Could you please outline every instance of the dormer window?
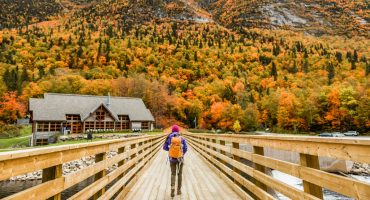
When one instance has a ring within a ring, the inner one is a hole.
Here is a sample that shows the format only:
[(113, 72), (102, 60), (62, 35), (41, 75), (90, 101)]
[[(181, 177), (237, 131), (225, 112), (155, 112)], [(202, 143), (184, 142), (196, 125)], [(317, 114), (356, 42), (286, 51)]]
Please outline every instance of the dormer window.
[(105, 113), (102, 109), (101, 111), (97, 111), (96, 114), (96, 119), (97, 121), (101, 121), (105, 120)]

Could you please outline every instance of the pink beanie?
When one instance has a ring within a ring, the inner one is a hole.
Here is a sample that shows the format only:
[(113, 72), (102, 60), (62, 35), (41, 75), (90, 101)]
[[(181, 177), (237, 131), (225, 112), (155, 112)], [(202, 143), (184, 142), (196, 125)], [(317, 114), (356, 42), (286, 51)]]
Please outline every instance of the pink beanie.
[(179, 126), (175, 125), (173, 125), (172, 130), (172, 132), (179, 132)]

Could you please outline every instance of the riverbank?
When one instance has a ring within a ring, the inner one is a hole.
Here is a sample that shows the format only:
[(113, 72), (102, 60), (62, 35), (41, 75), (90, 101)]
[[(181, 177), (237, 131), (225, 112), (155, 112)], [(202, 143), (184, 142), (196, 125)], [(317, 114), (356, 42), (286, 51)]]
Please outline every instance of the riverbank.
[(354, 163), (352, 168), (349, 173), (355, 175), (366, 176), (370, 176), (370, 165), (366, 163)]

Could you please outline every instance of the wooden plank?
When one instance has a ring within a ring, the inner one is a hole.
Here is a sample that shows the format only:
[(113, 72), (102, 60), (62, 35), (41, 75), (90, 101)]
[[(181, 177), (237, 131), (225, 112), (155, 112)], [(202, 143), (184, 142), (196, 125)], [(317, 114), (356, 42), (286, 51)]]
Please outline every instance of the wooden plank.
[[(344, 177), (318, 170), (279, 160), (255, 154), (251, 154), (247, 153), (245, 157), (241, 156), (243, 158), (247, 159), (251, 161), (285, 173), (318, 185), (320, 186), (347, 196), (359, 199), (370, 199), (370, 184), (355, 180), (350, 178)], [(240, 150), (234, 149), (229, 149), (228, 153), (234, 152), (238, 152), (238, 155), (241, 155)], [(196, 141), (199, 142), (205, 142), (203, 141)], [(352, 188), (356, 188), (355, 190)]]
[[(210, 161), (216, 166), (223, 170), (224, 172), (230, 176), (237, 182), (242, 185), (261, 199), (274, 199), (271, 195), (259, 188), (251, 182), (247, 180), (239, 174), (234, 172), (234, 171), (215, 159), (207, 153), (204, 152), (207, 152), (200, 149), (206, 147), (201, 147), (197, 145), (194, 141), (190, 140), (189, 143), (193, 145), (193, 146), (196, 150)], [(234, 186), (237, 187), (239, 186)]]
[(25, 190), (10, 196), (4, 198), (1, 200), (16, 200), (35, 199), (47, 199), (52, 196), (57, 194), (63, 189), (64, 177), (61, 177), (38, 185)]
[(8, 179), (15, 176), (43, 169), (68, 162), (79, 159), (85, 157), (117, 149), (123, 146), (137, 142), (146, 140), (154, 138), (159, 139), (165, 136), (156, 136), (154, 137), (146, 136), (137, 138), (112, 140), (82, 144), (67, 145), (64, 147), (46, 147), (38, 149), (27, 150), (23, 150), (9, 153), (0, 153), (0, 181)]
[[(254, 146), (267, 147), (283, 150), (290, 151), (312, 155), (323, 156), (335, 158), (343, 160), (348, 160), (365, 163), (370, 163), (370, 143), (370, 139), (352, 139), (346, 138), (340, 139), (328, 138), (312, 137), (272, 136), (259, 136), (237, 135), (230, 135), (224, 134), (220, 135), (214, 134), (196, 134), (197, 137), (207, 137), (210, 139), (215, 139), (224, 140), (228, 142), (237, 142), (247, 144)], [(185, 136), (194, 137), (194, 134), (187, 133)]]
[[(290, 198), (295, 199), (318, 199), (313, 196), (305, 193), (287, 184), (281, 182), (265, 174), (246, 165), (236, 161), (228, 157), (210, 149), (206, 149), (203, 147), (199, 146), (199, 148), (215, 156), (238, 169), (239, 170), (245, 173), (258, 180), (262, 183), (267, 185), (272, 188), (282, 193)], [(250, 191), (253, 192), (255, 191)]]
[[(52, 180), (62, 177), (62, 172), (63, 172), (61, 163), (60, 165), (55, 166), (44, 169), (43, 168), (42, 175), (42, 182), (44, 183), (49, 181)], [(47, 199), (49, 200), (61, 200), (61, 193), (59, 193), (54, 195), (52, 195), (54, 196)]]
[[(123, 165), (107, 175), (91, 184), (71, 197), (69, 198), (72, 199), (87, 199), (89, 198), (102, 188), (109, 184), (111, 182), (128, 169), (133, 167), (138, 161), (138, 160), (144, 156), (144, 154), (141, 154), (130, 160)], [(146, 153), (150, 153), (149, 149)], [(122, 184), (121, 187), (123, 186)]]
[[(121, 154), (123, 154), (125, 151), (125, 146), (118, 149), (118, 155)], [(123, 161), (118, 162), (118, 166), (116, 167), (119, 167), (123, 165), (124, 165), (125, 161), (126, 160), (121, 160)], [(125, 173), (123, 173), (117, 178), (119, 179), (123, 178), (123, 177)], [(122, 186), (119, 190), (119, 191), (123, 190), (123, 188)]]
[[(138, 164), (134, 167), (129, 172), (124, 175), (124, 177), (117, 181), (114, 185), (110, 187), (108, 191), (99, 198), (102, 199), (109, 199), (115, 195), (118, 191), (120, 195), (122, 192), (127, 190), (127, 186), (123, 187), (129, 179), (134, 176), (141, 167), (145, 166), (147, 161), (151, 159), (158, 151), (160, 149), (161, 143), (159, 143), (155, 146), (154, 146), (146, 151), (145, 150), (146, 153), (140, 155), (127, 162), (123, 165), (121, 167), (125, 166), (125, 169), (128, 169), (132, 167), (136, 162), (138, 160), (143, 157), (144, 157), (144, 154), (148, 154), (149, 155)], [(120, 190), (122, 187), (124, 189)]]
[[(167, 200), (171, 199), (178, 200), (183, 199), (202, 200), (213, 199), (217, 200), (224, 199), (233, 200), (240, 199), (238, 195), (217, 175), (213, 173), (209, 170), (208, 163), (204, 162), (200, 157), (196, 155), (189, 143), (189, 149), (185, 157), (185, 162), (183, 170), (184, 177), (183, 180), (182, 195), (177, 195), (173, 198), (170, 198), (170, 190), (168, 190), (170, 185), (170, 172), (169, 163), (166, 163), (167, 152), (162, 151), (158, 154), (153, 163), (143, 175), (139, 179), (135, 186), (130, 189), (129, 193), (124, 198), (128, 200), (145, 199), (149, 200), (153, 199), (162, 200)], [(147, 188), (151, 195), (149, 197), (144, 192)], [(152, 171), (161, 168), (161, 172)], [(154, 182), (151, 179), (157, 180)], [(154, 188), (152, 183), (155, 183)]]
[[(106, 153), (100, 153), (95, 156), (95, 163), (98, 163), (106, 159)], [(106, 169), (103, 169), (103, 170), (94, 175), (94, 181), (96, 181), (105, 176), (106, 176)], [(103, 188), (94, 194), (94, 198), (93, 199), (95, 200), (103, 194), (105, 193), (105, 187), (103, 187)]]
[[(316, 169), (320, 169), (319, 160), (318, 156), (315, 156), (301, 153), (299, 156), (300, 158), (300, 165)], [(304, 190), (305, 192), (313, 195), (321, 199), (323, 199), (323, 195), (322, 188), (319, 186), (315, 184), (309, 182), (305, 180), (303, 180), (303, 184)]]
[[(76, 183), (81, 182), (79, 181), (74, 183), (74, 181), (68, 181), (63, 177), (61, 177), (38, 185), (34, 187), (32, 187), (19, 193), (10, 196), (4, 199), (40, 199), (46, 199), (59, 193), (67, 188), (68, 188)], [(72, 174), (68, 176), (67, 177), (67, 178), (74, 177), (79, 177), (75, 175), (77, 174)], [(56, 174), (61, 174), (59, 170), (58, 171), (57, 169)], [(160, 144), (159, 142), (158, 147)], [(98, 163), (101, 164), (103, 163)], [(83, 180), (86, 178), (82, 179)]]
[[(264, 151), (263, 147), (253, 146), (253, 150), (254, 154), (261, 155), (263, 156), (264, 155)], [(266, 173), (266, 171), (265, 166), (261, 165), (257, 163), (252, 163), (254, 164), (254, 168), (258, 171), (263, 172), (261, 173)], [(258, 180), (256, 180), (256, 185), (265, 191), (267, 191), (267, 186)]]
[(67, 189), (72, 186), (92, 176), (100, 171), (109, 167), (116, 163), (128, 158), (133, 154), (136, 153), (136, 150), (130, 150), (123, 153), (98, 163), (96, 163), (85, 168), (77, 172), (65, 176), (65, 185), (64, 189)]
[[(147, 164), (141, 164), (144, 162), (142, 162), (138, 165), (135, 166), (133, 170), (132, 169), (129, 173), (132, 171), (133, 173), (131, 174), (135, 175), (130, 181), (128, 185), (119, 193), (115, 199), (124, 199), (124, 198), (137, 181), (139, 177), (145, 170), (150, 164), (153, 159)], [(130, 179), (126, 179), (128, 180), (121, 180), (116, 183), (119, 187), (120, 187)], [(151, 152), (152, 155), (144, 159), (147, 159), (152, 158), (158, 151), (160, 148), (160, 146), (158, 146), (156, 151)], [(136, 174), (137, 171), (136, 170), (141, 168), (144, 166), (140, 172)], [(105, 197), (101, 199), (110, 199)], [(113, 194), (116, 192), (109, 192), (110, 194), (114, 193)], [(137, 169), (135, 170), (135, 167)]]

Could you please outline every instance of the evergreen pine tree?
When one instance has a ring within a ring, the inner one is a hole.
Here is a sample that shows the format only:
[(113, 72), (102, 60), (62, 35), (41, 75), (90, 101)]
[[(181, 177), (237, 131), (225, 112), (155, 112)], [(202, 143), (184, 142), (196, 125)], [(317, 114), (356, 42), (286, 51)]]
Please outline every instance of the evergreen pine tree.
[(292, 71), (293, 74), (296, 74), (298, 70), (297, 67), (296, 61), (294, 61)]
[(277, 79), (277, 75), (278, 77), (276, 65), (273, 61), (272, 63), (272, 66), (270, 75), (274, 77), (274, 81), (278, 80)]
[(77, 56), (80, 58), (82, 58), (83, 50), (81, 46), (80, 45), (77, 52)]
[(28, 82), (29, 80), (29, 76), (26, 68), (24, 67), (22, 72), (21, 79), (22, 82)]
[(351, 70), (355, 70), (356, 68), (356, 64), (354, 60), (352, 60), (351, 65)]
[(354, 62), (358, 62), (358, 55), (357, 50), (354, 50), (353, 59)]
[(343, 61), (342, 54), (341, 52), (336, 52), (336, 58), (339, 63), (341, 63)]
[(129, 38), (127, 46), (127, 48), (131, 48), (132, 47), (131, 38)]
[(328, 67), (327, 65), (328, 79), (328, 85), (331, 85), (332, 81), (332, 80), (335, 76), (335, 69), (333, 64), (331, 63), (329, 63)]
[(309, 64), (307, 59), (304, 59), (303, 66), (303, 70), (305, 74), (307, 74), (309, 70)]

